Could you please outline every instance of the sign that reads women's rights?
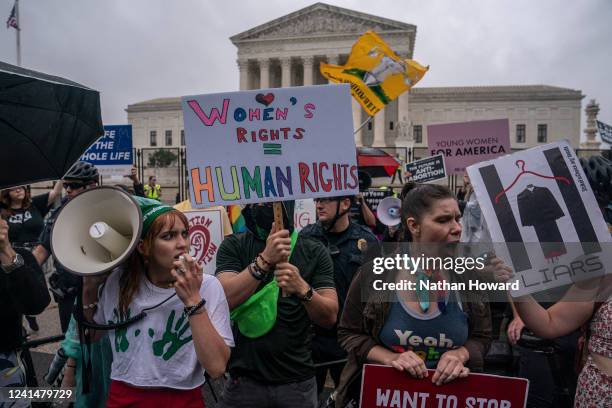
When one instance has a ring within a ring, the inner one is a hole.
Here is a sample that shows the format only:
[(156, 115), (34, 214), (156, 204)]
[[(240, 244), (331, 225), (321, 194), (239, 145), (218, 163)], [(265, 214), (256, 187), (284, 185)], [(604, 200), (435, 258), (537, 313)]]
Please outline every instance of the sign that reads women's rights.
[(318, 86), (271, 89), (182, 97), (192, 207), (200, 208), (215, 205), (241, 204), (358, 194), (357, 166), (353, 130), (351, 98), (349, 85), (324, 85)]
[(511, 153), (509, 135), (509, 123), (508, 119), (491, 120), (433, 125), (427, 126), (428, 149), (431, 156), (439, 154), (444, 155), (446, 169), (449, 174), (463, 174), (466, 168), (471, 165), (485, 160), (489, 160)]

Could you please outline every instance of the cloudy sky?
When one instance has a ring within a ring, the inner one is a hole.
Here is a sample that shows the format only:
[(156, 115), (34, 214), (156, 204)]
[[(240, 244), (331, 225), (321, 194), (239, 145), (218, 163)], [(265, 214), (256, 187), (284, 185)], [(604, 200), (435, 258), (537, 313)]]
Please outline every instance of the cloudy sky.
[[(238, 90), (236, 49), (229, 40), (230, 36), (312, 4), (302, 0), (19, 0), (23, 67), (66, 77), (100, 91), (104, 124), (127, 123), (126, 106), (150, 98)], [(419, 86), (546, 84), (581, 90), (585, 96), (583, 106), (593, 97), (600, 103), (599, 119), (612, 125), (612, 1), (608, 0), (536, 0), (328, 0), (330, 4), (417, 25), (417, 33), (414, 59), (432, 67)], [(15, 30), (0, 27), (0, 60), (16, 64)], [(0, 0), (0, 15), (6, 22), (14, 0)]]

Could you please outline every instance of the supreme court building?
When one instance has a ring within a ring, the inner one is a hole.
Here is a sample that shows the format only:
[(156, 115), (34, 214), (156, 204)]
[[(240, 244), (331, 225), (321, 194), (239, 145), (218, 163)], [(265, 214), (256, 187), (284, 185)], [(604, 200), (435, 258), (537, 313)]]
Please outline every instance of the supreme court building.
[[(568, 139), (576, 149), (580, 143), (581, 101), (584, 96), (581, 91), (548, 85), (441, 87), (421, 87), (417, 84), (415, 88), (403, 94), (376, 115), (371, 122), (354, 136), (358, 146), (401, 147), (413, 146), (424, 153), (427, 142), (427, 126), (432, 124), (506, 118), (510, 121), (511, 148), (527, 148), (561, 139)], [(353, 44), (360, 35), (369, 30), (376, 31), (402, 58), (413, 58), (417, 27), (413, 25), (321, 3), (317, 3), (305, 8), (232, 36), (230, 40), (237, 48), (237, 71), (240, 90), (324, 84), (328, 82), (321, 76), (318, 68), (320, 62), (344, 64)], [(128, 123), (133, 124), (133, 147), (177, 147), (185, 144), (180, 96), (155, 99), (128, 105)], [(355, 129), (368, 118), (357, 102), (353, 100), (353, 120)]]

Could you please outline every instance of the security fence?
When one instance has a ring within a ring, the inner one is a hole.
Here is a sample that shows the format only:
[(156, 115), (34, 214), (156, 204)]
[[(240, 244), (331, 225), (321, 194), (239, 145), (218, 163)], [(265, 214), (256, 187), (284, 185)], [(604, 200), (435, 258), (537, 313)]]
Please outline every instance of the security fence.
[[(169, 203), (180, 202), (189, 198), (188, 174), (185, 147), (176, 148), (142, 148), (134, 149), (135, 164), (139, 179), (146, 184), (152, 175), (162, 187), (162, 201)], [(371, 146), (384, 151), (401, 163), (407, 163), (429, 156), (427, 147), (403, 147)], [(394, 176), (374, 179), (373, 187), (388, 186), (400, 188), (405, 181), (401, 176), (401, 171)], [(601, 155), (612, 160), (612, 151), (606, 150), (575, 149), (578, 157), (588, 157), (592, 155)], [(447, 177), (448, 187), (455, 192), (464, 184), (461, 176), (451, 175)], [(117, 184), (117, 180), (104, 179), (102, 184)], [(524, 149), (512, 149), (513, 153)], [(118, 183), (129, 183), (127, 179)]]

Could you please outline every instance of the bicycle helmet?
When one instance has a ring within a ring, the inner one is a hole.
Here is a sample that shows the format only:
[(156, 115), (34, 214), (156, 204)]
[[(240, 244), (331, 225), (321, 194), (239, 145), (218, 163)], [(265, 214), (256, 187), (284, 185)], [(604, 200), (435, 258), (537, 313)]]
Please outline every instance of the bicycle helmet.
[(99, 175), (97, 168), (93, 165), (87, 162), (83, 161), (77, 161), (66, 174), (64, 177), (64, 180), (77, 180), (86, 183), (94, 181), (98, 181)]
[(581, 158), (579, 160), (587, 179), (593, 190), (598, 203), (602, 206), (607, 206), (612, 200), (612, 161), (609, 160), (601, 156), (591, 156), (589, 159)]

